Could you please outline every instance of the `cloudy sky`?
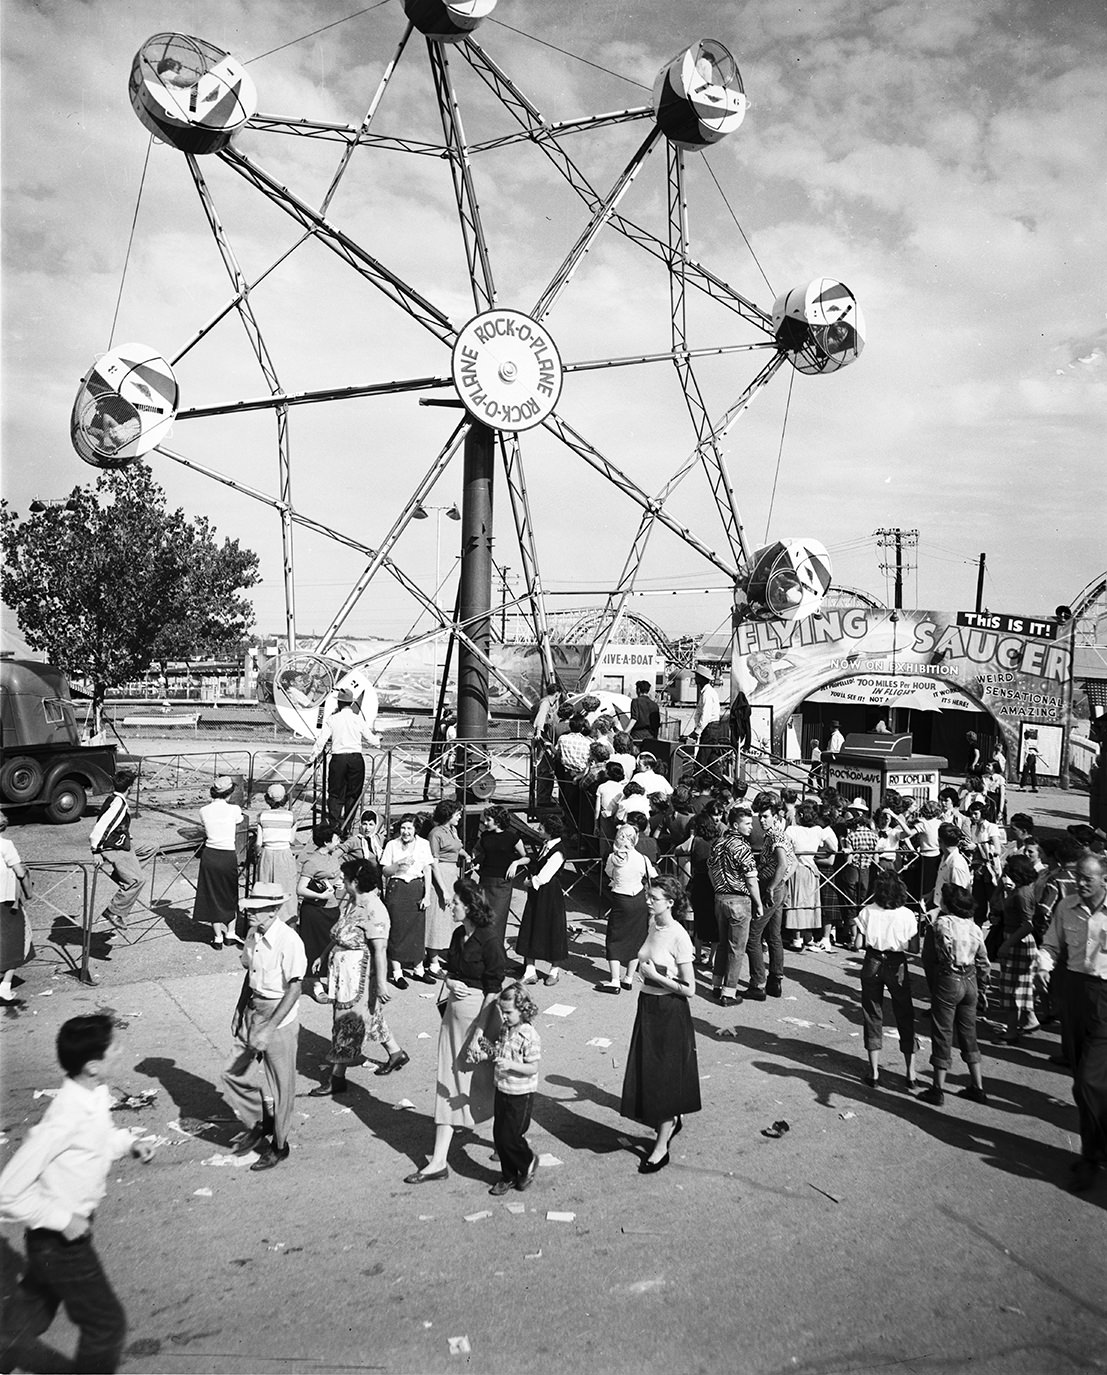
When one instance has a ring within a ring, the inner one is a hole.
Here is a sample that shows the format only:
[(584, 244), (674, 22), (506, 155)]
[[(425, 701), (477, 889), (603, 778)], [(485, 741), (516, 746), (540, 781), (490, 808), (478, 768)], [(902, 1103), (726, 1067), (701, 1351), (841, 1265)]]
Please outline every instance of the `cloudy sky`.
[[(920, 532), (905, 584), (907, 605), (972, 608), (979, 552), (987, 553), (986, 605), (1010, 613), (1050, 611), (1104, 570), (1105, 292), (1107, 24), (1096, 0), (973, 0), (973, 4), (824, 0), (816, 5), (502, 0), (476, 38), (551, 121), (644, 105), (659, 66), (698, 37), (718, 37), (737, 57), (751, 106), (742, 128), (706, 155), (687, 155), (689, 218), (694, 255), (766, 311), (780, 292), (824, 274), (849, 284), (866, 314), (868, 346), (855, 366), (827, 378), (778, 373), (729, 433), (723, 445), (750, 538), (812, 535), (831, 548), (837, 581), (891, 597), (872, 533), (881, 526)], [(130, 109), (126, 86), (133, 54), (152, 33), (173, 29), (204, 37), (247, 61), (264, 114), (358, 124), (405, 26), (400, 0), (388, 0), (350, 18), (354, 4), (217, 0), (7, 0), (3, 21), (4, 491), (17, 510), (95, 478), (70, 447), (67, 420), (80, 376), (109, 344), (139, 339), (172, 359), (225, 306), (230, 286), (183, 157), (150, 139)], [(314, 241), (297, 248), (253, 293), (255, 313), (286, 391), (447, 374), (449, 350)], [(382, 538), (456, 423), (457, 412), (423, 407), (409, 394), (292, 410), (293, 504), (305, 514), (372, 546)], [(447, 168), (439, 159), (358, 149), (328, 217), (461, 325), (474, 313)], [(550, 436), (536, 430), (522, 444), (543, 576), (554, 609), (599, 601), (618, 576), (638, 525), (639, 509)], [(520, 145), (474, 158), (474, 173), (500, 304), (530, 310), (586, 221), (586, 210), (537, 150)], [(694, 447), (694, 430), (671, 363), (567, 375), (558, 412), (646, 491), (658, 492)], [(670, 289), (663, 266), (616, 234), (602, 233), (547, 322), (566, 362), (644, 354), (668, 346)], [(267, 507), (155, 455), (154, 470), (172, 500), (259, 550), (265, 582), (255, 592), (259, 627), (278, 631), (284, 620), (278, 518)], [(712, 632), (728, 620), (728, 598), (717, 570), (663, 529), (651, 538), (633, 607), (671, 632)], [(277, 491), (275, 420), (267, 413), (178, 421), (168, 445), (185, 456), (269, 494)], [(217, 158), (200, 159), (213, 202), (247, 278), (256, 279), (300, 238), (296, 224)], [(232, 312), (178, 361), (183, 406), (231, 402), (266, 392), (242, 326)], [(365, 560), (302, 530), (296, 537), (298, 625), (305, 632), (326, 626)], [(245, 130), (240, 148), (307, 203), (320, 203), (342, 145)], [(411, 43), (377, 116), (376, 132), (442, 142), (424, 45)], [(596, 188), (607, 190), (649, 130), (645, 121), (574, 135), (565, 146)], [(346, 623), (351, 632), (402, 635), (419, 617), (418, 607), (382, 574)], [(457, 53), (449, 61), (472, 142), (516, 127)], [(666, 235), (666, 155), (656, 147), (619, 208), (656, 235)], [(697, 368), (709, 414), (720, 416), (751, 381), (764, 355), (737, 353)], [(711, 549), (726, 547), (704, 475), (692, 473), (667, 505)], [(698, 297), (689, 308), (690, 343), (706, 347), (764, 340), (725, 309)], [(435, 520), (411, 524), (395, 552), (399, 566), (429, 591), (435, 583)], [(518, 575), (508, 502), (500, 484), (496, 558)], [(460, 458), (448, 468), (430, 499), (445, 506), (461, 497)], [(443, 521), (441, 573), (451, 568), (459, 527)]]

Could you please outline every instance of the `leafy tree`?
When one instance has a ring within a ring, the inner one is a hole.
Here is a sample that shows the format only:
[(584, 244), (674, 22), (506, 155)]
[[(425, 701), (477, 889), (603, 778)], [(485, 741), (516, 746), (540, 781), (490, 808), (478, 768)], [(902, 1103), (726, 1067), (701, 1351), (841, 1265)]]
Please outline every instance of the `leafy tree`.
[(241, 592), (258, 583), (257, 556), (229, 539), (220, 545), (208, 520), (189, 521), (182, 510), (168, 511), (165, 494), (144, 464), (102, 474), (93, 488), (75, 487), (69, 497), (21, 520), (4, 502), (0, 503), (0, 548), (4, 557), (0, 593), (16, 613), (29, 646), (67, 673), (91, 684), (95, 725), (99, 730), (106, 691), (142, 674), (156, 660), (187, 659), (236, 646), (250, 630), (254, 613)]
[(219, 545), (212, 527), (205, 517), (199, 517), (182, 531), (177, 553), (184, 555), (182, 578), (170, 618), (162, 625), (152, 648), (152, 660), (160, 665), (167, 693), (169, 661), (190, 662), (199, 658), (215, 658), (239, 654), (253, 623), (253, 611), (248, 599), (239, 592), (258, 583), (258, 555), (241, 547), (237, 540), (226, 539)]

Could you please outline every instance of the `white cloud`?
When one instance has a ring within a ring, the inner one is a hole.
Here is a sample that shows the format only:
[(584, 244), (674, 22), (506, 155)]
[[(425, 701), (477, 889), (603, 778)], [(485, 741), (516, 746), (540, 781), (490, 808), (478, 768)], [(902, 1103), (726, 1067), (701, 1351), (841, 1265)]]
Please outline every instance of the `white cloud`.
[[(832, 0), (813, 9), (710, 3), (603, 8), (571, 0), (503, 4), (479, 39), (550, 119), (646, 103), (648, 93), (554, 51), (557, 47), (650, 85), (660, 64), (696, 36), (716, 35), (733, 48), (753, 103), (743, 129), (707, 157), (777, 291), (829, 272), (859, 293), (870, 341), (857, 367), (832, 378), (795, 377), (773, 525), (843, 544), (887, 523), (943, 531), (988, 548), (1012, 609), (1063, 601), (1103, 563), (1099, 533), (1072, 516), (1074, 492), (1102, 489), (1104, 188), (1103, 31), (1071, 14), (1046, 18), (999, 1), (959, 7)], [(329, 5), (191, 2), (185, 14), (132, 0), (49, 7), (13, 0), (5, 14), (5, 483), (16, 502), (60, 492), (84, 476), (65, 435), (75, 382), (107, 341), (145, 152), (145, 136), (126, 103), (126, 77), (133, 52), (150, 32), (179, 23), (252, 57), (333, 20)], [(446, 372), (449, 353), (324, 248), (307, 244), (257, 290), (254, 303), (284, 386), (296, 388)], [(380, 540), (457, 417), (401, 397), (293, 411), (294, 495), (305, 511), (369, 541)], [(172, 353), (228, 299), (229, 285), (179, 154), (153, 148), (115, 338), (139, 337)], [(358, 149), (330, 216), (459, 323), (470, 313), (450, 182), (441, 160)], [(501, 300), (529, 308), (588, 216), (538, 151), (522, 145), (473, 160)], [(569, 376), (562, 398), (566, 417), (648, 490), (657, 491), (692, 447), (695, 434), (669, 365)], [(251, 64), (264, 112), (358, 124), (403, 27), (395, 2)], [(616, 356), (666, 347), (668, 282), (655, 261), (606, 232), (596, 242), (550, 321), (567, 359)], [(545, 435), (524, 440), (546, 583), (616, 574), (640, 513)], [(258, 599), (264, 625), (281, 622), (277, 520), (246, 499), (167, 464), (158, 466), (171, 497), (260, 548), (267, 582)], [(748, 528), (762, 532), (790, 382), (783, 373), (725, 441)], [(275, 491), (274, 420), (266, 416), (178, 423), (171, 444), (200, 461)], [(296, 226), (214, 159), (202, 167), (247, 276), (258, 274), (298, 236)], [(772, 298), (699, 158), (687, 158), (694, 253), (764, 307)], [(187, 405), (265, 390), (239, 321), (229, 317), (180, 364)], [(242, 147), (310, 202), (324, 194), (342, 145), (248, 132)], [(379, 112), (376, 131), (440, 140), (421, 40), (414, 42)], [(325, 623), (362, 560), (297, 535), (303, 621)], [(606, 190), (649, 127), (633, 123), (565, 144), (600, 191)], [(624, 213), (665, 237), (665, 148), (656, 149), (625, 201)], [(514, 127), (456, 53), (449, 58), (473, 140)], [(694, 344), (751, 341), (759, 335), (694, 293), (690, 316)], [(706, 484), (695, 474), (673, 498), (673, 511), (714, 548), (722, 542)], [(698, 367), (712, 413), (721, 413), (754, 374), (752, 358)], [(354, 625), (402, 630), (414, 611), (383, 582)], [(657, 535), (645, 573), (655, 578), (703, 567), (669, 535)], [(1013, 458), (1023, 473), (1063, 471), (1035, 487), (1035, 521), (1020, 519), (1010, 480)], [(434, 558), (426, 534), (411, 529), (396, 556), (428, 580)], [(930, 600), (961, 600), (958, 568), (935, 565)], [(512, 563), (506, 495), (499, 492), (498, 555)], [(80, 53), (73, 78), (60, 88), (49, 55)], [(457, 464), (441, 481), (442, 501), (460, 495)], [(699, 612), (678, 597), (670, 628)], [(1054, 553), (1058, 528), (1066, 529), (1066, 559)]]

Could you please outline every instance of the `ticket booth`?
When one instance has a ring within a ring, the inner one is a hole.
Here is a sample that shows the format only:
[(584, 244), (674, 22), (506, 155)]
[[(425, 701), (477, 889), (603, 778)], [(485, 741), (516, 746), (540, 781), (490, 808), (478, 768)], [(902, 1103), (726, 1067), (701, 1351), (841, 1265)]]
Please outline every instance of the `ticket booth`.
[(856, 733), (847, 736), (843, 747), (836, 757), (827, 760), (827, 782), (849, 801), (860, 797), (873, 812), (879, 807), (884, 793), (890, 790), (922, 800), (936, 800), (941, 786), (942, 771), (948, 767), (948, 759), (941, 756), (912, 753), (912, 736), (887, 733), (866, 734)]

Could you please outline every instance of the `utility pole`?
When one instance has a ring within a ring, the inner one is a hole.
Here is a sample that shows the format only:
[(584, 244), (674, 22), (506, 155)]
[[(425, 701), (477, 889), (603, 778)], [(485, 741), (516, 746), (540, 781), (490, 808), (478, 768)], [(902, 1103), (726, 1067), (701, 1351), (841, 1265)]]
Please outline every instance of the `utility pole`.
[(975, 610), (979, 614), (983, 609), (983, 596), (986, 556), (985, 551), (979, 554)]
[(919, 530), (904, 530), (897, 528), (880, 528), (873, 533), (881, 550), (894, 549), (894, 563), (883, 562), (879, 565), (881, 573), (894, 573), (894, 608), (898, 610), (903, 608), (903, 577), (905, 572), (911, 571), (914, 565), (904, 563), (903, 554), (904, 548), (915, 548), (918, 542)]
[(511, 582), (515, 580), (508, 565), (499, 566), (493, 561), (493, 570), (500, 580), (502, 597), (501, 602), (500, 627), (500, 639), (502, 643), (506, 642), (507, 606)]

